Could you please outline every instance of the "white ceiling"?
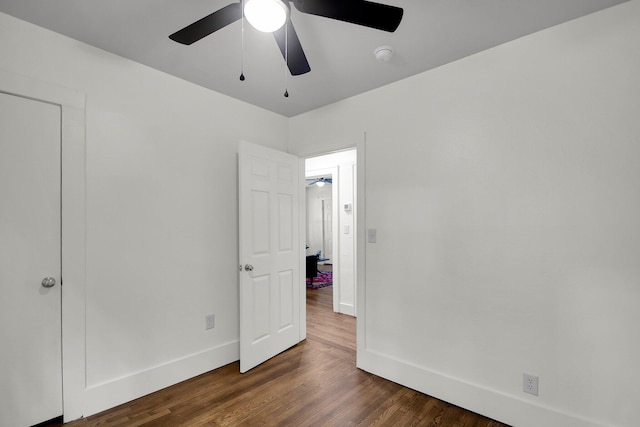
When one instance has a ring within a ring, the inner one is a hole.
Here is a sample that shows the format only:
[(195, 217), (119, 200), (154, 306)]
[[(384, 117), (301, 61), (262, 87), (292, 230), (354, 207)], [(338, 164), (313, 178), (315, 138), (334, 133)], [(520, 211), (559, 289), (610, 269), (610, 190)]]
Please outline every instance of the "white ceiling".
[[(627, 0), (385, 0), (381, 2), (404, 8), (404, 17), (397, 31), (390, 33), (302, 13), (292, 7), (291, 17), (311, 67), (311, 73), (293, 77), (286, 70), (282, 56), (272, 35), (258, 32), (245, 23), (244, 52), (244, 83), (239, 80), (241, 68), (241, 23), (236, 22), (188, 47), (172, 41), (167, 36), (235, 0), (0, 0), (0, 11), (222, 93), (286, 116), (291, 117), (433, 68), (548, 27), (621, 3)], [(391, 45), (396, 53), (390, 62), (382, 63), (374, 59), (373, 50), (380, 45)], [(283, 97), (286, 87), (290, 96)]]

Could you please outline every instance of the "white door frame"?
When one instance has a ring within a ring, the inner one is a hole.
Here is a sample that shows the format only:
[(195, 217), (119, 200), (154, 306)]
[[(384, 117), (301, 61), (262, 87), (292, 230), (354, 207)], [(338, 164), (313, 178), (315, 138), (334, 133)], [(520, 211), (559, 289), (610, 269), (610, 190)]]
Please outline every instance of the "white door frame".
[(85, 387), (85, 224), (85, 105), (85, 94), (63, 87), (0, 70), (0, 92), (57, 105), (61, 107), (61, 137), (62, 163), (61, 167), (62, 205), (61, 213), (62, 223), (61, 241), (62, 251), (62, 332), (63, 416), (65, 421), (76, 419), (83, 415), (83, 394)]
[[(350, 145), (343, 148), (324, 152), (317, 152), (305, 156), (304, 161), (312, 159), (355, 150), (356, 154), (355, 172), (353, 177), (354, 181), (354, 189), (356, 198), (352, 201), (353, 205), (354, 227), (352, 232), (357, 234), (354, 244), (354, 297), (353, 306), (351, 310), (341, 302), (341, 290), (344, 286), (340, 272), (340, 254), (343, 249), (340, 245), (340, 235), (343, 231), (343, 224), (341, 220), (341, 210), (345, 201), (340, 199), (338, 187), (341, 179), (339, 165), (327, 162), (327, 167), (305, 170), (306, 178), (332, 174), (333, 178), (333, 190), (334, 208), (333, 213), (335, 217), (334, 222), (334, 232), (333, 257), (335, 261), (333, 269), (334, 278), (333, 301), (333, 311), (359, 317), (364, 311), (360, 312), (359, 307), (364, 308), (364, 300), (360, 299), (361, 292), (364, 292), (364, 269), (364, 245), (361, 239), (364, 232), (364, 178), (365, 146), (366, 134), (363, 134), (363, 139), (356, 142), (356, 145)], [(362, 320), (358, 320), (359, 325)]]

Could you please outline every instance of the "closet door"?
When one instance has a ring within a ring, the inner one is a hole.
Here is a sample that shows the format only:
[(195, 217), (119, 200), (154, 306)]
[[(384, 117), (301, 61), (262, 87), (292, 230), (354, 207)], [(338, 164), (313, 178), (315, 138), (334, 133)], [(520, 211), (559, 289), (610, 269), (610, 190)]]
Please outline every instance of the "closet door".
[(0, 92), (0, 293), (0, 349), (0, 426), (30, 426), (62, 415), (61, 318), (61, 151), (61, 112), (59, 106)]

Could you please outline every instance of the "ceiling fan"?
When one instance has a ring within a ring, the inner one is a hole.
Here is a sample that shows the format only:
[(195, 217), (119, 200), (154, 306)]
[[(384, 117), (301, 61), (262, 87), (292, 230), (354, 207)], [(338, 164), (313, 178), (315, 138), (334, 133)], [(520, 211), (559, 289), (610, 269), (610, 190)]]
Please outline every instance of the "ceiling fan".
[[(389, 32), (394, 32), (400, 24), (403, 14), (403, 8), (362, 0), (241, 0), (230, 4), (170, 35), (169, 38), (182, 44), (189, 45), (242, 18), (246, 17), (250, 24), (260, 30), (273, 33), (282, 54), (292, 75), (300, 75), (310, 71), (310, 67), (305, 54), (290, 18), (290, 7), (288, 3), (292, 2), (297, 10), (302, 13), (320, 16)], [(270, 29), (261, 29), (259, 24), (252, 22), (257, 19), (269, 16), (270, 12), (260, 9), (261, 5), (272, 7), (275, 14), (280, 16), (280, 26)]]
[(319, 178), (309, 179), (305, 180), (307, 181), (307, 185), (310, 186), (317, 185), (315, 186), (321, 187), (325, 185), (326, 184), (332, 184), (332, 178), (320, 177)]

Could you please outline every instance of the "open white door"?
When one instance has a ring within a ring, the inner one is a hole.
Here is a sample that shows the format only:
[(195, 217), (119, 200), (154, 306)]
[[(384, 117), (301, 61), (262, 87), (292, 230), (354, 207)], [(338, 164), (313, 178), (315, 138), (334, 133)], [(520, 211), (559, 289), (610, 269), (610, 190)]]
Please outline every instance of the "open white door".
[(300, 269), (303, 252), (299, 235), (300, 231), (299, 201), (301, 185), (300, 160), (292, 155), (242, 141), (239, 147), (239, 199), (240, 299), (240, 371), (245, 372), (294, 345), (300, 341), (301, 315), (301, 290), (304, 285)]
[(58, 106), (0, 92), (0, 343), (0, 426), (30, 426), (62, 415), (61, 314), (61, 224), (60, 220), (61, 202), (61, 112)]

